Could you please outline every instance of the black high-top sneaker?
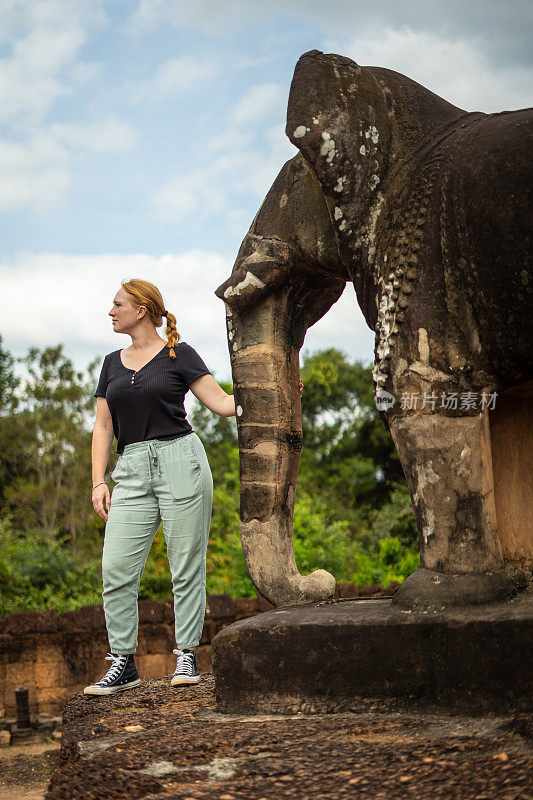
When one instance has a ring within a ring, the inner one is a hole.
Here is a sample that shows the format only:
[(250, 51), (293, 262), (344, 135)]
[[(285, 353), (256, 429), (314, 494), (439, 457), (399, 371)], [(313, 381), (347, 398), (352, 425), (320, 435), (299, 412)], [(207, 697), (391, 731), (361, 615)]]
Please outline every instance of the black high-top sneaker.
[(93, 695), (109, 695), (114, 693), (132, 688), (139, 685), (141, 681), (136, 667), (133, 654), (123, 655), (108, 654), (105, 659), (113, 662), (105, 676), (95, 684), (85, 687), (84, 694)]
[(183, 650), (177, 649), (172, 652), (177, 655), (177, 663), (175, 671), (171, 681), (172, 686), (184, 684), (194, 684), (200, 682), (201, 676), (196, 664), (196, 660), (195, 651), (191, 650)]

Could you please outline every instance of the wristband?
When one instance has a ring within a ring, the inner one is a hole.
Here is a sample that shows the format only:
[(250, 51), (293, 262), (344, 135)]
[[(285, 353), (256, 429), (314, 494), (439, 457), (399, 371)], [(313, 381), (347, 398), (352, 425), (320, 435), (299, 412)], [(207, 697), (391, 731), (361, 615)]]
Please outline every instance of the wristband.
[(100, 485), (105, 484), (105, 480), (104, 482), (101, 482), (97, 484), (93, 487), (92, 486), (92, 490), (93, 492), (96, 487)]

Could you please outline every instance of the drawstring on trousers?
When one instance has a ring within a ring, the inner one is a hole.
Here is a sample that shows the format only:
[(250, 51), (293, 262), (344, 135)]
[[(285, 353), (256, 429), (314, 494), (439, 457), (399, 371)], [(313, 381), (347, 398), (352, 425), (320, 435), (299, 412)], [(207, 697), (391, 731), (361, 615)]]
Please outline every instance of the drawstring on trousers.
[(157, 454), (157, 448), (153, 442), (148, 442), (148, 464), (149, 480), (150, 484), (152, 481), (151, 456), (154, 462), (154, 466), (157, 465), (158, 473), (161, 478), (161, 472), (160, 461)]

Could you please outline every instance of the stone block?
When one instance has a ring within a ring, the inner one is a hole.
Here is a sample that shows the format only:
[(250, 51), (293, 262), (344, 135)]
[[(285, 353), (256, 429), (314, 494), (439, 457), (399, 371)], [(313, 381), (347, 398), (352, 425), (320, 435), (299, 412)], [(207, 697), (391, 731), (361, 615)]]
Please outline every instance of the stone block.
[(2, 655), (2, 663), (5, 665), (20, 662), (31, 662), (36, 660), (36, 643), (34, 638), (29, 636), (19, 637), (9, 635), (3, 638), (2, 645), (0, 652)]
[[(90, 661), (83, 659), (74, 660), (62, 658), (59, 662), (59, 682), (61, 686), (70, 687), (77, 685), (82, 681), (90, 682), (89, 667)], [(98, 661), (101, 669), (103, 669), (102, 662), (99, 658)]]
[(229, 618), (234, 618), (235, 614), (235, 605), (234, 601), (229, 594), (218, 594), (216, 595), (209, 595), (207, 599), (207, 604), (210, 612), (210, 616), (214, 619)]
[(38, 703), (40, 713), (49, 714), (54, 714), (61, 713), (66, 700), (81, 690), (87, 684), (83, 684), (80, 690), (80, 686), (63, 687), (59, 686), (54, 687), (38, 688), (36, 692)]
[(35, 662), (35, 683), (38, 688), (44, 688), (57, 686), (61, 685), (60, 666), (61, 662), (59, 658), (55, 660), (39, 660)]
[(236, 619), (245, 618), (259, 613), (259, 607), (257, 598), (249, 597), (244, 597), (235, 599), (235, 609)]
[(146, 600), (142, 600), (138, 602), (139, 616), (139, 624), (150, 623), (161, 623), (165, 622), (165, 610), (163, 605), (160, 601)]
[(36, 662), (56, 662), (60, 660), (62, 656), (62, 649), (57, 643), (51, 642), (48, 644), (37, 644), (34, 650)]
[(35, 660), (29, 661), (18, 661), (6, 664), (6, 685), (8, 686), (15, 687), (21, 685), (30, 686), (35, 684)]
[[(8, 684), (6, 687), (4, 696), (5, 708), (5, 713), (6, 717), (16, 717), (16, 707), (15, 690), (19, 684)], [(30, 713), (31, 716), (38, 714), (40, 711), (35, 685), (27, 685)]]
[(220, 624), (209, 616), (205, 619), (200, 640), (200, 644), (206, 644), (210, 643), (212, 639), (216, 634), (220, 628)]
[(25, 634), (38, 632), (41, 615), (37, 612), (21, 612), (19, 613), (11, 614), (6, 617), (7, 622), (4, 629), (4, 633), (10, 634), (17, 638)]
[(359, 597), (360, 593), (359, 589), (357, 585), (353, 583), (338, 583), (337, 585), (338, 595), (336, 592), (336, 596), (345, 599), (354, 598)]
[(257, 601), (260, 612), (268, 611), (274, 608), (274, 605), (268, 601), (268, 600), (258, 593), (257, 596)]
[[(106, 651), (101, 652), (103, 653), (95, 656), (86, 662), (87, 667), (86, 670), (86, 678), (84, 678), (78, 674), (77, 677), (80, 683), (84, 680), (84, 685), (91, 684), (103, 677), (111, 665), (110, 661), (105, 660)], [(71, 682), (70, 687), (77, 685)]]
[(202, 645), (196, 648), (196, 659), (198, 668), (201, 673), (212, 672), (211, 653), (211, 649), (210, 645)]
[(71, 633), (93, 631), (105, 629), (105, 618), (102, 606), (86, 606), (78, 610), (64, 613), (58, 615), (58, 627), (63, 631)]
[(139, 633), (139, 643), (143, 639), (146, 645), (146, 654), (152, 654), (164, 653), (171, 650), (175, 647), (174, 634), (174, 630), (162, 624), (159, 625), (149, 626), (147, 631), (143, 626)]
[(136, 662), (140, 677), (146, 679), (158, 679), (164, 677), (166, 674), (166, 658), (165, 654), (150, 654), (148, 655), (143, 655), (136, 659)]
[(382, 587), (376, 584), (367, 584), (359, 587), (359, 597), (366, 597), (382, 593)]
[(281, 608), (235, 622), (215, 636), (211, 648), (218, 711), (225, 713), (275, 713), (361, 711), (374, 706), (383, 710), (428, 707), (478, 714), (531, 709), (533, 701), (533, 588), (510, 600), (479, 606), (403, 610), (387, 598), (358, 602), (318, 603)]
[(164, 671), (165, 676), (172, 676), (176, 667), (176, 655), (170, 651), (164, 655), (165, 661), (165, 673)]
[(165, 623), (174, 625), (174, 608), (173, 601), (169, 600), (170, 601), (164, 601), (161, 603), (163, 620)]

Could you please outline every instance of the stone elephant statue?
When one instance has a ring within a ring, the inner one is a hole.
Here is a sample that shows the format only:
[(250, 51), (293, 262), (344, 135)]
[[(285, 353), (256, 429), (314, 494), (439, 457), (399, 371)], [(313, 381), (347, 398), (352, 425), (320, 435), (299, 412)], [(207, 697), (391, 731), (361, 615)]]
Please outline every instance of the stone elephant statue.
[(366, 322), (376, 332), (374, 378), (378, 407), (393, 436), (410, 490), (419, 534), (422, 567), (405, 581), (394, 599), (404, 605), (484, 602), (503, 597), (527, 585), (533, 561), (533, 280), (531, 265), (531, 154), (533, 146), (533, 110), (489, 114), (465, 112), (403, 75), (387, 69), (359, 66), (349, 58), (313, 51), (299, 58), (290, 90), (286, 133), (299, 152), (282, 167), (242, 243), (231, 276), (215, 292), (226, 304), (228, 338), (236, 397), (241, 477), (241, 538), (248, 571), (258, 591), (277, 606), (315, 601), (334, 595), (335, 578), (322, 569), (305, 576), (298, 573), (292, 543), (292, 519), (302, 438), (299, 381), (299, 354), (306, 332), (338, 300), (347, 282), (352, 282)]

